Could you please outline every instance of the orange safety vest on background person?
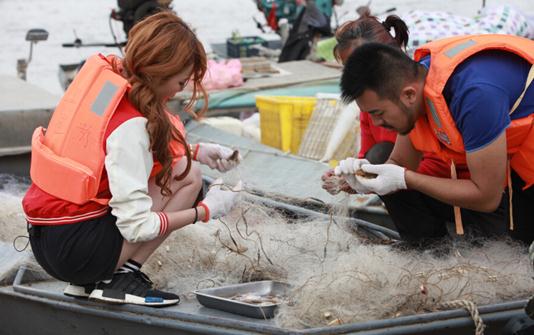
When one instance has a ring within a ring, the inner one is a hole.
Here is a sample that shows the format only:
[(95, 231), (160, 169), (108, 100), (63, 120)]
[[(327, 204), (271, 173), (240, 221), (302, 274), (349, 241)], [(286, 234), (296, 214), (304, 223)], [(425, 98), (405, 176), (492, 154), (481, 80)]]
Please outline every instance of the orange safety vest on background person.
[[(104, 168), (106, 131), (109, 121), (130, 86), (126, 79), (114, 72), (109, 59), (100, 54), (89, 57), (60, 101), (53, 114), (47, 129), (40, 127), (35, 130), (32, 139), (32, 150), (30, 174), (33, 183), (47, 193), (60, 199), (81, 205), (91, 201), (106, 204), (110, 200), (96, 198)], [(185, 148), (174, 141), (169, 144), (175, 161), (185, 154)], [(186, 134), (183, 125), (178, 117), (169, 114), (170, 121), (181, 133)], [(152, 172), (157, 171), (159, 162), (155, 162)]]
[[(511, 52), (520, 56), (534, 65), (534, 41), (515, 36), (492, 34), (494, 35), (476, 35), (453, 37), (429, 43), (416, 50), (414, 57), (415, 62), (430, 54), (431, 60), (424, 87), (425, 116), (419, 118), (409, 136), (412, 143), (417, 151), (435, 153), (447, 162), (451, 162), (452, 168), (456, 164), (466, 164), (466, 155), (462, 137), (455, 124), (443, 95), (445, 85), (457, 66), (469, 57), (480, 51), (494, 49)], [(525, 189), (534, 184), (534, 114), (511, 121), (511, 125), (506, 130), (508, 154), (511, 168), (526, 182)], [(510, 113), (514, 111), (523, 95), (520, 96)]]

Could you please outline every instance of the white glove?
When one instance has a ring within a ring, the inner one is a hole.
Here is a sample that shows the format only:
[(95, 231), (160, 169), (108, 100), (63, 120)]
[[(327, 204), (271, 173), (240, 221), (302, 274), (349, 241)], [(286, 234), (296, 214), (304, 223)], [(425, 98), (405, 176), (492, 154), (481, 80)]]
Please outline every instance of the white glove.
[(239, 153), (235, 154), (235, 151), (227, 147), (218, 144), (204, 143), (198, 143), (198, 150), (196, 156), (197, 161), (221, 172), (226, 172), (232, 169), (238, 165), (242, 159), (241, 155)]
[(334, 171), (335, 175), (343, 177), (350, 187), (358, 193), (362, 193), (363, 194), (372, 192), (370, 190), (359, 182), (355, 175), (356, 171), (360, 169), (363, 164), (369, 164), (369, 161), (365, 159), (357, 159), (352, 157), (344, 160), (340, 161), (338, 165)]
[(364, 172), (377, 174), (377, 178), (367, 178), (356, 176), (356, 177), (360, 184), (367, 188), (371, 192), (379, 195), (383, 195), (395, 192), (396, 191), (406, 189), (407, 187), (405, 179), (405, 168), (394, 164), (383, 164), (379, 165), (365, 164), (360, 167)]
[(236, 204), (239, 193), (242, 189), (242, 182), (240, 181), (231, 189), (228, 190), (222, 189), (223, 184), (223, 180), (219, 178), (215, 180), (206, 195), (202, 203), (208, 207), (210, 219), (218, 218), (223, 216), (227, 214), (234, 206)]

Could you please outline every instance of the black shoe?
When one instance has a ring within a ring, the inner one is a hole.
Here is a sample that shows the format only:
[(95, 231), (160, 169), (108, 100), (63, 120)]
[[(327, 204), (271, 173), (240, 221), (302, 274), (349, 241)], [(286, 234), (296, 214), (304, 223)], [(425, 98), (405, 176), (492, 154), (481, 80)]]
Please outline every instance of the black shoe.
[(65, 289), (63, 290), (64, 295), (77, 298), (88, 298), (97, 285), (95, 284), (78, 285), (71, 283), (69, 283)]
[(177, 295), (153, 289), (153, 284), (147, 276), (142, 271), (115, 273), (110, 283), (106, 283), (102, 282), (98, 283), (90, 295), (89, 299), (113, 303), (122, 304), (126, 303), (139, 305), (152, 306), (166, 306), (179, 303), (180, 299)]

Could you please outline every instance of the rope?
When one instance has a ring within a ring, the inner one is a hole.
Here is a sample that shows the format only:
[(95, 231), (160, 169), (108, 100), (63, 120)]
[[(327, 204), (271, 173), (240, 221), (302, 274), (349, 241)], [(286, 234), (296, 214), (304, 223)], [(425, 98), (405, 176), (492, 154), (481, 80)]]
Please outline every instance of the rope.
[[(17, 252), (21, 252), (25, 251), (27, 247), (28, 247), (30, 243), (29, 236), (22, 235), (17, 235), (13, 241), (13, 247)], [(23, 238), (27, 239), (26, 244), (21, 248), (17, 247), (17, 241)]]
[[(456, 230), (456, 234), (459, 235), (464, 235), (464, 230), (462, 220), (461, 211), (460, 207), (456, 206), (453, 206), (454, 213), (454, 217)], [(450, 170), (451, 174), (451, 179), (456, 180), (457, 178), (457, 173), (455, 164), (453, 160), (451, 160)]]
[(439, 304), (438, 309), (453, 309), (462, 308), (467, 310), (470, 314), (475, 324), (475, 335), (483, 335), (484, 333), (485, 326), (476, 306), (473, 302), (466, 300), (453, 300), (455, 301), (444, 302)]

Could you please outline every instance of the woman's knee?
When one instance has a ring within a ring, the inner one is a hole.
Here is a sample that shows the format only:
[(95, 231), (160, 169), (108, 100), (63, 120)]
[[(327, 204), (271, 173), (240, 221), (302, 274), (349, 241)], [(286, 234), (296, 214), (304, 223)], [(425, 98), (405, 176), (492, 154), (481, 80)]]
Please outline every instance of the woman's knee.
[(187, 177), (194, 186), (200, 190), (202, 186), (202, 175), (201, 171), (200, 166), (197, 162), (192, 162), (191, 168), (189, 172)]
[[(192, 161), (190, 168), (187, 174), (180, 180), (174, 179), (175, 182), (178, 189), (184, 186), (189, 186), (194, 187), (199, 189), (202, 185), (202, 176), (200, 167), (197, 162)], [(173, 170), (173, 177), (175, 178), (183, 174), (186, 169), (187, 163), (185, 157), (181, 160), (176, 165)]]

